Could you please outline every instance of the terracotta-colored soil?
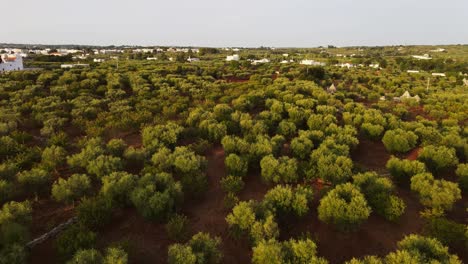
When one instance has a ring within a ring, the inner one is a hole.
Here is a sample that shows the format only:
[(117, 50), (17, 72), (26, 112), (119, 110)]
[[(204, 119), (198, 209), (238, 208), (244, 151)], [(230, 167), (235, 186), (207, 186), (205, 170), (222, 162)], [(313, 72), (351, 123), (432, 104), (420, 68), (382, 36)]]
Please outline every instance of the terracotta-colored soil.
[(374, 141), (367, 139), (363, 138), (359, 138), (359, 143), (355, 150), (352, 151), (351, 156), (353, 160), (356, 164), (361, 166), (369, 170), (380, 170), (385, 167), (386, 163), (390, 157), (390, 155), (385, 148), (385, 147), (381, 141)]
[(423, 148), (417, 147), (419, 148), (416, 148), (412, 150), (407, 154), (406, 159), (411, 160), (416, 160), (418, 157), (422, 149)]
[(280, 225), (281, 235), (281, 239), (288, 239), (292, 237), (299, 237), (308, 233), (316, 241), (318, 248), (318, 254), (333, 263), (342, 263), (354, 257), (361, 257), (365, 255), (378, 255), (382, 256), (395, 249), (398, 241), (408, 234), (417, 233), (422, 229), (423, 223), (418, 213), (422, 208), (415, 197), (408, 191), (403, 190), (399, 190), (398, 194), (405, 202), (407, 206), (405, 213), (398, 223), (392, 223), (373, 213), (367, 221), (355, 232), (347, 233), (339, 232), (332, 226), (319, 221), (317, 215), (317, 208), (319, 201), (319, 196), (314, 200), (311, 211), (306, 217), (289, 221)]

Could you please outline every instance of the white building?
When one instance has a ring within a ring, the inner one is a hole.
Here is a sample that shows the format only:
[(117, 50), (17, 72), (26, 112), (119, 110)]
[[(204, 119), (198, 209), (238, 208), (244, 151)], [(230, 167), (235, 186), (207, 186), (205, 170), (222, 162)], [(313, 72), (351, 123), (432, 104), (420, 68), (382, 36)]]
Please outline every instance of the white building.
[(420, 73), (420, 71), (416, 70), (407, 70), (407, 73)]
[(231, 55), (226, 57), (226, 61), (238, 61), (240, 60), (240, 56), (237, 54), (233, 54), (235, 55)]
[(79, 64), (62, 64), (61, 67), (62, 69), (75, 68), (85, 68), (89, 67), (89, 64), (83, 64), (77, 63)]
[(189, 62), (197, 62), (201, 60), (198, 58), (192, 58), (190, 57), (186, 60)]
[(262, 58), (264, 59), (256, 60), (252, 60), (252, 64), (254, 65), (268, 63), (270, 62), (270, 60), (266, 58)]
[(0, 63), (0, 72), (23, 70), (23, 63), (22, 56), (20, 55), (12, 55), (4, 54), (1, 56)]
[(151, 60), (156, 60), (159, 58), (155, 57), (147, 57), (146, 59), (150, 61)]
[(432, 76), (441, 77), (446, 77), (446, 74), (444, 73), (432, 73)]
[(325, 66), (326, 64), (322, 62), (318, 62), (313, 60), (309, 60), (305, 59), (306, 60), (303, 60), (299, 63), (302, 65), (306, 65), (321, 66)]
[(419, 55), (413, 55), (412, 57), (419, 60), (429, 60), (432, 58), (427, 54), (425, 54), (421, 56)]
[(421, 101), (420, 100), (420, 97), (417, 95), (413, 96), (412, 97), (408, 91), (404, 91), (406, 92), (402, 95), (403, 96), (397, 97), (392, 98), (395, 99), (393, 100), (399, 102), (405, 99), (412, 99), (416, 101), (417, 102)]
[(352, 68), (356, 66), (350, 63), (340, 63), (342, 64), (338, 64), (336, 65), (342, 68), (346, 68), (345, 67), (349, 69), (350, 68)]

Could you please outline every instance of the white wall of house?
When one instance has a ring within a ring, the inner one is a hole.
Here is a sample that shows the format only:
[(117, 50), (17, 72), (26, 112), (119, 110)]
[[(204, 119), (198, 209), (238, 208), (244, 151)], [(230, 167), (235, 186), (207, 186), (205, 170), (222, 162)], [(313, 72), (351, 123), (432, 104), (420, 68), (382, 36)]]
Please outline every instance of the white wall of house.
[(7, 59), (7, 56), (9, 59), (11, 55), (9, 55), (4, 54), (1, 58), (0, 68), (0, 72), (12, 71), (23, 70), (23, 63), (22, 56), (18, 55), (16, 55), (16, 59), (14, 60)]

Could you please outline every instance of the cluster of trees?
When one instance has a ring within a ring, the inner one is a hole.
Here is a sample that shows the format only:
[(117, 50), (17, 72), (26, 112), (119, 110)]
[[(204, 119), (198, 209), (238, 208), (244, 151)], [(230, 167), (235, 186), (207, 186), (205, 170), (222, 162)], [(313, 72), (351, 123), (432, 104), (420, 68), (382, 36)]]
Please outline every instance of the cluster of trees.
[[(317, 194), (321, 197), (317, 211), (319, 219), (343, 231), (356, 230), (373, 212), (390, 221), (397, 221), (405, 210), (405, 203), (397, 195), (393, 181), (400, 188), (411, 188), (431, 212), (425, 232), (451, 246), (461, 242), (454, 237), (461, 237), (463, 226), (443, 216), (468, 191), (466, 108), (467, 95), (456, 70), (465, 64), (450, 59), (442, 60), (443, 54), (428, 62), (407, 60), (395, 47), (365, 49), (352, 61), (367, 65), (378, 61), (386, 70), (377, 73), (367, 68), (343, 69), (336, 67), (311, 67), (276, 64), (283, 59), (282, 51), (265, 49), (243, 51), (242, 58), (271, 58), (274, 64), (252, 65), (246, 60), (236, 63), (224, 63), (224, 51), (211, 48), (200, 49), (205, 62), (196, 65), (185, 62), (189, 53), (174, 53), (176, 62), (141, 62), (142, 54), (124, 53), (131, 59), (122, 61), (117, 70), (112, 63), (104, 63), (84, 69), (28, 71), (0, 75), (0, 229), (0, 259), (9, 263), (20, 262), (28, 256), (22, 247), (27, 239), (34, 199), (51, 199), (75, 207), (78, 223), (56, 238), (57, 250), (65, 263), (125, 263), (128, 257), (121, 249), (113, 248), (101, 252), (96, 250), (95, 240), (104, 225), (110, 222), (115, 208), (134, 207), (145, 218), (165, 223), (168, 234), (176, 241), (187, 242), (189, 219), (179, 213), (184, 201), (201, 197), (208, 186), (206, 153), (213, 146), (221, 144), (225, 153), (226, 176), (221, 178), (220, 185), (226, 193), (225, 202), (231, 211), (226, 218), (232, 235), (247, 235), (253, 244), (253, 263), (326, 263), (316, 255), (316, 246), (310, 238), (279, 241), (279, 226), (291, 217), (300, 218), (311, 212), (312, 189), (309, 185), (311, 181), (323, 182), (326, 188)], [(418, 236), (405, 239), (396, 251), (383, 258), (369, 257), (351, 263), (457, 262), (439, 242)], [(169, 250), (169, 263), (221, 263), (220, 240), (205, 234), (198, 234), (185, 244), (174, 244)], [(388, 159), (386, 166), (392, 177), (386, 178), (353, 161), (351, 154), (361, 140), (370, 140), (372, 144), (383, 144), (388, 152), (396, 156)], [(260, 178), (271, 187), (261, 201), (240, 201), (238, 195), (244, 187), (246, 175)], [(430, 86), (438, 89), (426, 91), (426, 78), (407, 74), (395, 74), (410, 67), (454, 71), (446, 78), (433, 79)], [(296, 61), (307, 55), (339, 64), (333, 50), (317, 50), (290, 52)], [(406, 90), (420, 96), (422, 102), (378, 100), (382, 97), (401, 96)], [(47, 68), (54, 65), (50, 58), (33, 56), (32, 60)], [(401, 157), (415, 148), (421, 148), (417, 160), (410, 161)], [(333, 82), (338, 91), (332, 95), (324, 90)], [(448, 177), (454, 171), (457, 176), (458, 185)], [(167, 60), (166, 52), (158, 57)]]

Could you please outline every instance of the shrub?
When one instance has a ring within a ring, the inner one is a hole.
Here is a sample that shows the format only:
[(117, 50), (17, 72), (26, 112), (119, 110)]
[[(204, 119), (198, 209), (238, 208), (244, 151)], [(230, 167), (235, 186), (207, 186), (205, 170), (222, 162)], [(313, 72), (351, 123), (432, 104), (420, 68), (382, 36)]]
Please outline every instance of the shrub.
[(118, 157), (122, 157), (124, 153), (124, 152), (127, 148), (127, 145), (123, 139), (112, 139), (107, 143), (106, 147), (110, 155)]
[(41, 163), (48, 169), (54, 169), (59, 166), (63, 165), (66, 159), (66, 151), (63, 147), (57, 146), (52, 146), (44, 149), (42, 153), (42, 159)]
[(165, 219), (173, 213), (177, 206), (182, 202), (183, 193), (180, 183), (175, 181), (171, 175), (166, 173), (160, 173), (158, 174), (147, 174), (140, 178), (137, 187), (131, 192), (131, 200), (139, 212), (146, 218), (152, 220), (160, 220)]
[(394, 188), (392, 182), (388, 179), (383, 177), (379, 177), (378, 173), (372, 172), (365, 172), (367, 173), (358, 174), (353, 177), (354, 182), (361, 190), (372, 209), (387, 219), (393, 221), (397, 220), (403, 213), (405, 208), (404, 202), (399, 198), (393, 195), (392, 194)]
[(458, 165), (458, 159), (456, 155), (455, 149), (451, 148), (448, 148), (444, 146), (434, 146), (430, 145), (423, 148), (417, 160), (424, 162), (429, 169), (433, 172), (440, 172), (440, 171), (450, 167)]
[(0, 204), (6, 201), (12, 197), (13, 195), (13, 189), (14, 191), (13, 185), (11, 182), (4, 180), (0, 179)]
[(309, 210), (309, 204), (313, 198), (313, 194), (311, 189), (305, 187), (299, 186), (293, 189), (289, 186), (282, 186), (278, 185), (266, 193), (263, 200), (263, 204), (266, 208), (271, 210), (278, 216), (288, 215), (291, 212), (298, 216), (302, 216), (306, 214)]
[(170, 217), (168, 222), (166, 225), (166, 230), (170, 239), (177, 241), (181, 241), (185, 240), (188, 236), (189, 230), (189, 225), (188, 227), (189, 222), (187, 217), (185, 215), (175, 214)]
[(443, 180), (435, 180), (431, 173), (422, 173), (414, 176), (411, 180), (411, 189), (419, 194), (420, 202), (425, 206), (432, 208), (434, 211), (439, 212), (447, 211), (451, 210), (453, 205), (457, 200), (461, 199), (461, 192), (457, 184), (449, 181)]
[(27, 251), (24, 247), (19, 244), (13, 244), (3, 247), (0, 251), (0, 264), (13, 264), (27, 263)]
[(412, 161), (404, 159), (402, 160), (392, 156), (387, 162), (386, 167), (389, 171), (395, 181), (400, 184), (405, 185), (409, 185), (412, 177), (417, 174), (426, 172), (425, 164), (418, 161)]
[(328, 263), (325, 259), (317, 257), (317, 246), (310, 238), (299, 240), (291, 239), (288, 241), (279, 242), (273, 239), (261, 242), (253, 248), (253, 252), (252, 263), (257, 264), (263, 264), (276, 263), (280, 264), (287, 263), (309, 263), (324, 264)]
[(436, 239), (413, 234), (407, 236), (401, 241), (397, 245), (398, 249), (407, 251), (412, 255), (417, 256), (419, 260), (418, 263), (433, 263), (437, 262), (442, 263), (461, 263), (456, 255), (451, 255), (448, 250), (448, 248), (444, 246)]
[(383, 137), (382, 141), (386, 148), (390, 152), (398, 152), (403, 153), (408, 151), (415, 147), (418, 139), (417, 135), (410, 131), (405, 131), (401, 129), (396, 129), (394, 130), (387, 130)]
[(465, 235), (465, 227), (463, 224), (459, 224), (455, 222), (445, 218), (440, 217), (430, 218), (424, 228), (424, 233), (429, 236), (435, 238), (439, 241), (446, 245), (454, 247), (461, 246), (463, 247), (466, 240)]
[(53, 184), (52, 189), (52, 196), (56, 201), (69, 203), (85, 195), (89, 191), (91, 187), (91, 183), (89, 177), (84, 174), (74, 174), (67, 179), (60, 178)]
[(459, 178), (459, 185), (461, 189), (465, 192), (468, 192), (468, 164), (464, 163), (465, 164), (459, 164), (456, 170), (456, 174)]
[(73, 254), (79, 250), (84, 249), (88, 249), (92, 248), (96, 240), (96, 234), (93, 232), (80, 225), (72, 225), (58, 236), (56, 241), (57, 251), (62, 259), (67, 259), (74, 255)]
[(248, 166), (248, 161), (245, 159), (235, 154), (230, 154), (225, 158), (225, 163), (228, 174), (242, 177), (246, 175), (247, 174)]
[(105, 153), (103, 146), (102, 140), (99, 138), (93, 138), (89, 140), (88, 140), (85, 145), (82, 149), (81, 152), (68, 157), (67, 162), (71, 167), (75, 167), (86, 168), (90, 162), (95, 160), (97, 158)]
[(32, 209), (31, 205), (29, 201), (19, 202), (12, 201), (7, 203), (3, 204), (2, 208), (0, 211), (0, 226), (8, 222), (12, 222), (19, 223), (25, 225), (29, 225), (32, 220), (31, 212), (32, 214)]
[(121, 159), (117, 157), (105, 155), (100, 155), (95, 159), (89, 162), (86, 168), (88, 173), (95, 175), (99, 178), (100, 178), (113, 172), (118, 171), (123, 169), (123, 164)]
[(102, 186), (100, 192), (103, 196), (107, 198), (112, 200), (115, 204), (122, 205), (126, 205), (130, 203), (130, 194), (137, 184), (138, 177), (134, 175), (130, 174), (126, 172), (112, 172), (112, 173), (102, 178)]
[(381, 138), (380, 137), (384, 130), (384, 127), (380, 125), (376, 124), (367, 123), (363, 123), (361, 126), (361, 133), (368, 138), (373, 140), (377, 140)]
[(371, 212), (371, 209), (368, 205), (364, 196), (357, 187), (349, 183), (337, 185), (334, 189), (327, 193), (325, 197), (321, 199), (318, 209), (318, 217), (323, 222), (335, 225), (339, 230), (346, 231), (354, 230), (364, 221), (368, 218)]
[(274, 158), (273, 155), (268, 155), (262, 159), (260, 163), (262, 179), (266, 182), (271, 183), (293, 183), (299, 181), (299, 176), (297, 173), (297, 169), (298, 165), (296, 159), (290, 158), (284, 156), (277, 159)]
[(295, 157), (300, 159), (304, 159), (310, 156), (311, 153), (314, 146), (313, 141), (308, 138), (304, 136), (300, 136), (295, 138), (291, 141), (291, 149), (294, 156)]
[(331, 155), (321, 156), (317, 161), (317, 176), (325, 181), (330, 182), (334, 185), (347, 182), (352, 176), (353, 163), (351, 159), (347, 157), (343, 156)]
[(33, 168), (33, 169), (25, 171), (20, 172), (17, 176), (17, 181), (28, 190), (35, 193), (36, 194), (40, 191), (44, 191), (44, 187), (51, 181), (51, 177), (50, 173), (45, 170), (38, 168)]
[(230, 175), (228, 175), (228, 176), (221, 179), (220, 183), (222, 188), (225, 192), (232, 193), (237, 193), (241, 191), (244, 187), (244, 183), (241, 177)]
[(209, 234), (200, 232), (193, 236), (188, 243), (184, 245), (180, 244), (176, 244), (169, 246), (168, 257), (168, 262), (171, 264), (183, 264), (187, 263), (208, 264), (216, 264), (221, 262), (222, 254), (219, 248), (221, 241), (219, 237), (211, 238)]
[(102, 260), (103, 260), (102, 256), (100, 252), (94, 249), (81, 249), (76, 252), (71, 260), (66, 263), (69, 264), (102, 264)]
[(123, 250), (119, 248), (107, 248), (106, 251), (106, 253), (103, 260), (103, 264), (127, 264), (128, 262), (128, 258), (127, 253)]
[(113, 209), (111, 201), (100, 196), (89, 198), (84, 198), (78, 206), (76, 210), (79, 223), (85, 226), (94, 230), (105, 225), (110, 222), (112, 215), (112, 211)]

